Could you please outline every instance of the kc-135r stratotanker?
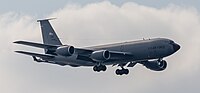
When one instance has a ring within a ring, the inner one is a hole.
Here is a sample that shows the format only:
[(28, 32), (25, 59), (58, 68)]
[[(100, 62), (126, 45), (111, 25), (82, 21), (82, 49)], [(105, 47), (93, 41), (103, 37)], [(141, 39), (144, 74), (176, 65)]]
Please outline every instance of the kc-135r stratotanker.
[(73, 46), (69, 45), (63, 45), (56, 34), (49, 21), (51, 19), (45, 19), (43, 20), (38, 20), (38, 22), (40, 22), (43, 40), (43, 44), (41, 43), (37, 43), (25, 41), (15, 41), (14, 43), (30, 46), (39, 48), (43, 48), (45, 50), (45, 54), (22, 51), (15, 51), (15, 52), (23, 54), (32, 56), (34, 61), (41, 62), (56, 64), (63, 66), (68, 65), (74, 67), (85, 66), (89, 66), (93, 67), (93, 70), (97, 72), (104, 71), (106, 71), (107, 67), (106, 66), (108, 65), (117, 66), (121, 67), (118, 69), (114, 72), (118, 75), (128, 74), (129, 70), (123, 67), (133, 67), (138, 63), (143, 65), (147, 68), (156, 71), (162, 71), (166, 69), (167, 65), (167, 63), (163, 58), (173, 54), (174, 53), (180, 49), (180, 45), (169, 39), (163, 38), (158, 38), (135, 41), (118, 43), (112, 44), (104, 45), (89, 47), (77, 48)]

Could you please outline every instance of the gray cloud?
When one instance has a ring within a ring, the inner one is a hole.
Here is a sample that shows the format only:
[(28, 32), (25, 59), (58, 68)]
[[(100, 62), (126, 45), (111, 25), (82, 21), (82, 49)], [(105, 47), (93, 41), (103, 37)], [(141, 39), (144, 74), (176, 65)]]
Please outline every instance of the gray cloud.
[(18, 40), (27, 40), (41, 42), (41, 35), (39, 25), (34, 17), (15, 13), (0, 14), (0, 40), (2, 44), (0, 50), (1, 54), (0, 61), (1, 59), (0, 72), (0, 91), (6, 93), (23, 93), (27, 92), (36, 93), (45, 93), (43, 92), (53, 93), (58, 92), (63, 93), (67, 92), (76, 93), (89, 93), (93, 92), (102, 93), (108, 92), (119, 93), (123, 92), (126, 93), (131, 93), (135, 92), (144, 93), (148, 92), (153, 93), (162, 91), (163, 93), (176, 92), (188, 93), (189, 92), (198, 93), (198, 87), (200, 83), (199, 79), (200, 77), (199, 73), (200, 67), (199, 58), (200, 50), (200, 40), (199, 36), (200, 32), (200, 16), (198, 11), (194, 8), (190, 7), (188, 8), (172, 5), (158, 9), (151, 7), (144, 6), (133, 3), (124, 3), (123, 5), (119, 6), (114, 5), (109, 2), (102, 2), (98, 3), (92, 3), (84, 6), (74, 5), (68, 5), (62, 9), (56, 11), (47, 17), (56, 17), (59, 18), (51, 22), (59, 36), (60, 36), (64, 44), (69, 44), (80, 47), (84, 46), (134, 40), (143, 38), (160, 37), (165, 37), (170, 38), (178, 42), (182, 46), (180, 51), (172, 56), (166, 58), (169, 64), (168, 68), (163, 72), (155, 72), (147, 70), (139, 64), (134, 68), (130, 68), (131, 73), (127, 76), (118, 77), (114, 73), (115, 68), (109, 67), (108, 72), (98, 73), (92, 72), (92, 68), (84, 67), (78, 68), (64, 67), (48, 64), (40, 64), (32, 61), (31, 57), (24, 56), (13, 53), (13, 51), (18, 49), (41, 52), (43, 51), (41, 50), (23, 46), (19, 46), (12, 44), (13, 41)]

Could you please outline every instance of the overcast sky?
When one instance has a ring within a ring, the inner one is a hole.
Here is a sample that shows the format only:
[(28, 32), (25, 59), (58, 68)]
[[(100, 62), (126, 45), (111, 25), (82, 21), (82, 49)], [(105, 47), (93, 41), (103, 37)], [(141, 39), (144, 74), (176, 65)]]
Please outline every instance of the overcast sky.
[[(56, 93), (105, 93), (156, 93), (160, 92), (165, 93), (199, 93), (200, 79), (199, 70), (200, 72), (200, 36), (200, 6), (199, 8), (200, 1), (196, 0), (191, 1), (187, 0), (122, 0), (106, 0), (108, 1), (100, 0), (58, 0), (60, 1), (51, 0), (47, 1), (35, 0), (30, 1), (26, 0), (19, 0), (15, 1), (7, 0), (6, 1), (0, 0), (0, 40), (1, 44), (0, 49), (0, 93), (7, 93)], [(147, 69), (141, 65), (137, 65), (133, 68), (129, 68), (130, 74), (126, 76), (116, 76), (114, 72), (118, 68), (109, 66), (106, 72), (99, 73), (93, 72), (92, 67), (86, 67), (74, 68), (67, 66), (63, 67), (55, 65), (34, 62), (31, 57), (14, 53), (15, 50), (24, 50), (38, 52), (43, 52), (43, 50), (35, 48), (17, 45), (11, 43), (16, 40), (27, 40), (37, 42), (41, 42), (41, 34), (38, 23), (35, 20), (49, 17), (56, 17), (56, 20), (51, 21), (52, 24), (63, 43), (72, 45), (78, 47), (111, 43), (116, 42), (136, 40), (144, 38), (148, 38), (163, 37), (171, 39), (181, 45), (181, 49), (176, 53), (164, 59), (168, 60), (168, 66), (166, 70), (162, 72), (155, 72)]]
[(127, 2), (135, 2), (135, 3), (147, 6), (156, 8), (160, 8), (168, 6), (169, 4), (173, 4), (185, 7), (194, 7), (199, 10), (200, 10), (200, 6), (199, 5), (200, 1), (198, 0), (189, 0), (191, 1), (185, 0), (62, 0), (56, 1), (58, 0), (47, 0), (49, 1), (41, 0), (18, 0), (12, 1), (14, 0), (0, 0), (1, 4), (0, 2), (1, 9), (0, 7), (0, 13), (15, 12), (19, 13), (33, 15), (31, 16), (38, 17), (43, 17), (48, 15), (55, 11), (56, 11), (63, 8), (67, 5), (74, 4), (78, 4), (83, 6), (88, 4), (100, 2), (105, 1), (109, 1), (113, 4), (120, 6)]

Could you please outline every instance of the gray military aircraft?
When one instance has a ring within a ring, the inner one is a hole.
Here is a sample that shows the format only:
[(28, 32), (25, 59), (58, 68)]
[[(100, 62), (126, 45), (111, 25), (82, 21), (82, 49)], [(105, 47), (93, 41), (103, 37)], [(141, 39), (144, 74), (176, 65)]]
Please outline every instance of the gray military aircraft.
[(59, 39), (49, 21), (50, 19), (45, 19), (43, 20), (38, 20), (38, 22), (40, 22), (43, 40), (43, 45), (42, 43), (38, 43), (23, 41), (15, 41), (14, 43), (30, 46), (44, 49), (45, 53), (43, 53), (45, 54), (22, 51), (15, 51), (15, 52), (23, 54), (32, 56), (34, 61), (38, 62), (42, 62), (56, 64), (63, 66), (68, 65), (73, 67), (86, 66), (92, 66), (94, 71), (98, 72), (102, 71), (106, 71), (107, 67), (105, 66), (110, 65), (114, 66), (118, 66), (122, 69), (118, 69), (114, 72), (118, 75), (128, 74), (129, 70), (123, 67), (133, 67), (138, 63), (143, 65), (147, 68), (156, 71), (162, 71), (166, 69), (167, 65), (167, 63), (163, 58), (173, 54), (174, 53), (180, 49), (180, 45), (169, 39), (162, 38), (146, 39), (141, 40), (137, 41), (126, 42), (104, 45), (89, 47), (79, 48), (69, 45), (63, 45)]

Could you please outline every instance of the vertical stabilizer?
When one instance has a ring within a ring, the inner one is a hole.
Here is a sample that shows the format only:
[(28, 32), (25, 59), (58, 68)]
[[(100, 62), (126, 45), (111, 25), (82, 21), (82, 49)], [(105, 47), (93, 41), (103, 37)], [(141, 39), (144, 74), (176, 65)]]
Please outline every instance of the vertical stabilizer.
[(42, 34), (43, 42), (44, 44), (57, 45), (62, 45), (62, 44), (55, 32), (49, 21), (49, 20), (53, 20), (51, 19), (45, 19), (43, 20), (38, 20), (38, 22), (40, 22)]
[[(51, 19), (45, 19), (43, 20), (37, 20), (37, 22), (40, 22), (41, 29), (43, 41), (44, 44), (53, 45), (62, 45), (62, 44), (54, 30), (49, 21), (49, 20), (53, 20)], [(45, 49), (45, 53), (50, 54), (51, 54), (51, 53), (50, 49)]]

